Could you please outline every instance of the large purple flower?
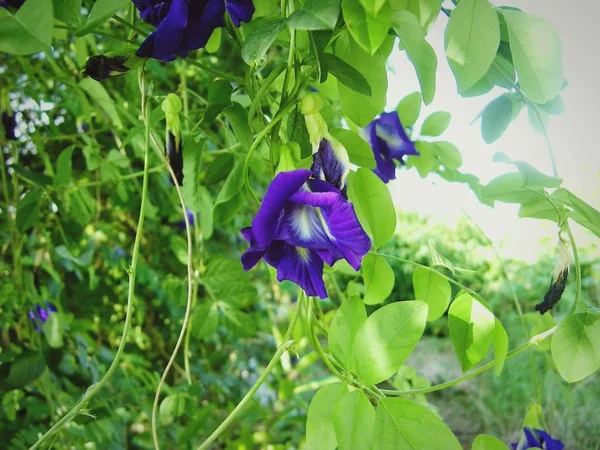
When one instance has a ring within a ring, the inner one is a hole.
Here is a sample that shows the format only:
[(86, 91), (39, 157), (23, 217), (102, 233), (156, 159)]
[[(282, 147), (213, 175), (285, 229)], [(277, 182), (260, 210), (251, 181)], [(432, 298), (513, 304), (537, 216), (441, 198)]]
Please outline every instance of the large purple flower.
[(415, 144), (407, 135), (401, 123), (397, 112), (393, 111), (394, 112), (384, 113), (370, 123), (366, 129), (367, 136), (372, 148), (376, 162), (376, 169), (373, 171), (386, 183), (396, 178), (396, 168), (395, 159), (404, 165), (403, 157), (406, 155), (419, 155), (415, 148)]
[(307, 295), (326, 298), (327, 294), (323, 279), (324, 262), (331, 266), (343, 257), (355, 270), (359, 269), (363, 256), (370, 250), (370, 239), (362, 228), (355, 214), (352, 204), (341, 195), (340, 191), (325, 181), (310, 179), (311, 171), (304, 169), (278, 173), (267, 189), (263, 202), (251, 226), (242, 230), (243, 237), (249, 242), (250, 247), (242, 256), (242, 263), (246, 271), (255, 266), (261, 258), (277, 269), (277, 281), (289, 280), (294, 282), (304, 289)]
[(139, 11), (142, 19), (156, 27), (156, 31), (151, 34), (142, 44), (137, 52), (137, 56), (148, 57), (165, 61), (174, 60), (177, 55), (186, 56), (189, 51), (204, 47), (214, 30), (223, 25), (223, 16), (226, 10), (235, 26), (240, 26), (241, 22), (249, 22), (254, 12), (254, 6), (251, 0), (132, 0)]
[(549, 434), (542, 430), (537, 429), (533, 430), (527, 427), (523, 428), (523, 435), (521, 439), (518, 443), (512, 443), (511, 445), (513, 450), (524, 450), (532, 448), (540, 448), (544, 450), (563, 450), (565, 446), (560, 440), (552, 438)]

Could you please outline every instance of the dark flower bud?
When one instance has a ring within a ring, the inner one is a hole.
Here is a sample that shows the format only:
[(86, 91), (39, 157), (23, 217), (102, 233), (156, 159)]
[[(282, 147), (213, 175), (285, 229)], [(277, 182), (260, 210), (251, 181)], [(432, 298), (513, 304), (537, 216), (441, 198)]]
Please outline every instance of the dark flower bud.
[(570, 259), (569, 244), (561, 238), (558, 244), (558, 260), (552, 273), (550, 286), (544, 297), (543, 301), (535, 306), (535, 310), (543, 314), (552, 309), (560, 300), (565, 289), (569, 272)]
[(0, 0), (0, 7), (7, 8), (11, 7), (17, 9), (19, 9), (23, 4), (25, 0)]
[(103, 55), (94, 55), (87, 60), (85, 69), (83, 74), (92, 78), (97, 81), (102, 81), (108, 78), (121, 76), (129, 72), (130, 68), (125, 66), (124, 64), (129, 58), (125, 56), (116, 56), (110, 57)]
[[(177, 139), (175, 135), (169, 131), (168, 136), (167, 149), (169, 162), (178, 182), (179, 186), (183, 186), (183, 180), (184, 176), (183, 171), (183, 159), (182, 144), (181, 139)], [(174, 184), (173, 180), (170, 181)]]
[(4, 129), (5, 135), (6, 140), (16, 140), (15, 130), (17, 126), (16, 118), (15, 114), (7, 111), (2, 111), (2, 124)]
[[(180, 119), (179, 114), (182, 109), (182, 104), (180, 99), (174, 94), (168, 94), (162, 103), (162, 108), (165, 113), (166, 125), (166, 150), (170, 165), (175, 175), (179, 185), (182, 186), (184, 177), (183, 170), (183, 157)], [(174, 181), (171, 178), (171, 181), (174, 185)]]

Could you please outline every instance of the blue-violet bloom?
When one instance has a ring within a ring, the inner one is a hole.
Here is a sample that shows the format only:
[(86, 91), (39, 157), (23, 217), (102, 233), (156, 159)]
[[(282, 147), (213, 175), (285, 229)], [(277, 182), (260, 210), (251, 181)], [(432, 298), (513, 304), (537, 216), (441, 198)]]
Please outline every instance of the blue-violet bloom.
[(331, 266), (343, 257), (355, 270), (359, 269), (364, 255), (369, 251), (371, 243), (369, 238), (358, 221), (352, 204), (343, 197), (340, 191), (326, 181), (311, 179), (311, 171), (303, 169), (286, 172), (280, 172), (269, 185), (261, 206), (250, 227), (243, 229), (242, 234), (251, 246), (242, 256), (242, 263), (246, 271), (252, 268), (262, 259), (277, 269), (277, 281), (289, 280), (300, 286), (308, 295), (326, 298), (327, 294), (323, 279), (324, 262)]
[[(193, 211), (186, 207), (186, 213), (188, 221), (190, 225), (190, 227), (194, 227), (195, 221), (195, 216)], [(179, 228), (186, 229), (185, 220), (182, 220), (174, 223), (175, 226)]]
[(403, 157), (406, 155), (419, 155), (415, 147), (414, 142), (410, 140), (400, 121), (398, 113), (395, 111), (381, 114), (380, 117), (372, 121), (366, 128), (366, 134), (372, 148), (376, 162), (376, 169), (373, 171), (386, 183), (396, 178), (396, 168), (395, 159), (404, 165)]
[(552, 438), (547, 432), (537, 429), (531, 429), (525, 426), (521, 440), (517, 443), (512, 443), (511, 445), (513, 450), (524, 450), (532, 448), (540, 448), (544, 450), (563, 450), (565, 446), (560, 440)]
[(36, 303), (33, 309), (28, 312), (28, 316), (37, 331), (41, 331), (41, 324), (45, 323), (48, 319), (51, 313), (58, 311), (55, 305), (48, 301), (45, 301), (45, 308), (38, 303)]
[[(313, 154), (313, 162), (311, 168), (313, 178), (324, 180), (338, 189), (345, 198), (347, 198), (347, 176), (349, 172), (349, 164), (340, 157), (340, 152), (336, 152), (330, 141), (326, 139), (321, 139), (317, 152)], [(345, 160), (349, 159), (346, 154)], [(343, 152), (346, 150), (342, 148)]]
[(239, 27), (241, 23), (250, 21), (255, 9), (251, 0), (132, 0), (144, 21), (155, 26), (156, 30), (143, 42), (136, 54), (141, 57), (148, 57), (165, 61), (172, 61), (178, 56), (187, 56), (189, 51), (204, 47), (215, 29), (224, 25), (223, 16), (226, 10), (234, 25)]

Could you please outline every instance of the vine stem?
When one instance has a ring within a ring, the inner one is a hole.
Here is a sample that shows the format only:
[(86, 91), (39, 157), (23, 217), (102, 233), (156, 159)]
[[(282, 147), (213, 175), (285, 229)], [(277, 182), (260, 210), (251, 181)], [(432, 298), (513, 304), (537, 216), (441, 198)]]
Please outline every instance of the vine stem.
[(576, 310), (581, 298), (582, 280), (581, 265), (580, 261), (579, 254), (575, 240), (570, 227), (568, 221), (566, 221), (565, 226), (571, 245), (574, 257), (576, 277), (576, 289), (575, 300), (569, 312), (569, 315), (574, 313)]
[[(151, 426), (153, 442), (156, 450), (160, 449), (157, 430), (157, 422), (158, 404), (163, 385), (174, 362), (181, 345), (184, 340), (191, 313), (193, 293), (193, 266), (192, 255), (193, 251), (191, 229), (183, 195), (175, 173), (166, 159), (165, 155), (160, 150), (160, 146), (154, 136), (149, 135), (158, 153), (165, 163), (175, 187), (183, 212), (186, 230), (187, 244), (187, 277), (188, 285), (185, 314), (180, 332), (175, 346), (168, 362), (164, 370), (156, 390), (152, 409)], [(191, 375), (187, 366), (185, 371), (187, 380), (191, 385)], [(146, 126), (149, 127), (146, 116), (145, 120)]]
[[(133, 249), (131, 265), (129, 271), (129, 282), (125, 321), (123, 330), (117, 351), (113, 360), (109, 368), (102, 378), (88, 388), (78, 403), (43, 435), (31, 446), (29, 450), (34, 450), (38, 448), (78, 414), (105, 384), (115, 371), (117, 367), (124, 350), (131, 324), (137, 267), (144, 223), (148, 189), (149, 149), (149, 138), (150, 132), (148, 123), (146, 119), (145, 140), (144, 165), (144, 171), (140, 209)], [(145, 79), (144, 69), (140, 67), (138, 79), (141, 93), (141, 107), (142, 115), (147, 119)]]
[(290, 323), (280, 345), (263, 372), (247, 393), (222, 423), (217, 428), (196, 450), (206, 450), (225, 430), (233, 421), (237, 415), (252, 398), (271, 372), (275, 367), (282, 356), (294, 343), (291, 338), (297, 321), (300, 315), (302, 308), (301, 304), (304, 297), (302, 290)]
[[(474, 370), (464, 375), (440, 384), (428, 387), (409, 390), (389, 390), (381, 389), (382, 393), (389, 396), (408, 396), (420, 394), (425, 394), (437, 391), (454, 386), (474, 377), (490, 369), (495, 366), (495, 359)], [(507, 353), (506, 360), (507, 360), (521, 353), (532, 346), (537, 344), (553, 334), (556, 330), (557, 326), (554, 327), (544, 332), (534, 336), (524, 343)]]

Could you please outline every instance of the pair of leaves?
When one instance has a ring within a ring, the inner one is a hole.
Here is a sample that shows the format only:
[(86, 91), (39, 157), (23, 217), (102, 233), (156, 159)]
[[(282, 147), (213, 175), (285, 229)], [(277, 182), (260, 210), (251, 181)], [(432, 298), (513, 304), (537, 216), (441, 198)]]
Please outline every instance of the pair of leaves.
[[(411, 448), (415, 450), (458, 450), (462, 448), (458, 440), (447, 426), (429, 409), (410, 400), (399, 398), (384, 398), (379, 401), (376, 410), (363, 392), (359, 390), (348, 393), (348, 387), (342, 383), (334, 383), (320, 388), (312, 399), (307, 415), (306, 438), (307, 449), (332, 450), (357, 450), (369, 448)], [(435, 439), (431, 439), (431, 434), (435, 435)]]
[(419, 301), (408, 301), (392, 303), (377, 310), (367, 318), (363, 302), (358, 297), (351, 297), (344, 301), (332, 321), (329, 332), (329, 348), (333, 355), (347, 368), (354, 373), (367, 385), (372, 385), (388, 379), (396, 372), (410, 354), (418, 342), (424, 330), (427, 314), (427, 305)]
[(52, 41), (53, 25), (54, 25), (53, 14), (53, 3), (48, 0), (27, 0), (13, 16), (7, 9), (0, 7), (0, 52), (15, 55), (28, 55), (49, 49)]
[[(371, 1), (363, 0), (342, 0), (342, 11), (346, 25), (355, 42), (366, 52), (372, 55), (378, 50), (385, 40), (388, 31), (391, 25), (391, 5), (387, 2), (376, 3)], [(368, 7), (364, 7), (366, 3)]]

